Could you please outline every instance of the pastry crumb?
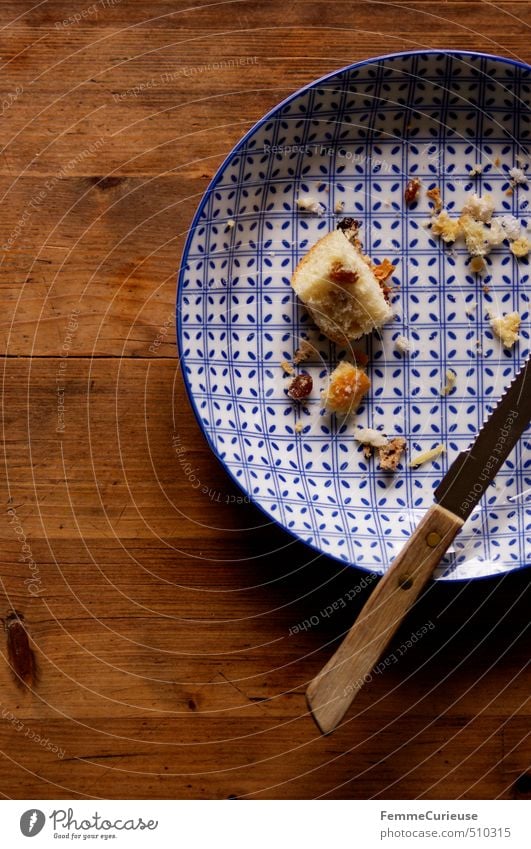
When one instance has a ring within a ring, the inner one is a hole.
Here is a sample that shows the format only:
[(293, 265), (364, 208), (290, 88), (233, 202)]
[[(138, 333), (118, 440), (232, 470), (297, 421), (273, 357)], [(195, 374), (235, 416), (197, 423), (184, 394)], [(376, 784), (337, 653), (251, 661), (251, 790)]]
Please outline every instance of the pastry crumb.
[(442, 396), (446, 396), (450, 394), (456, 383), (457, 379), (457, 374), (451, 369), (447, 369), (445, 375), (445, 385), (441, 387), (440, 393)]
[(291, 363), (286, 360), (282, 360), (284, 361), (281, 361), (280, 365), (285, 374), (290, 376), (295, 374), (295, 370), (293, 367)]
[(500, 218), (493, 218), (490, 223), (490, 227), (486, 235), (488, 240), (490, 248), (500, 246), (507, 237), (507, 235)]
[(458, 219), (451, 219), (447, 211), (443, 210), (431, 219), (431, 229), (434, 234), (440, 236), (447, 243), (453, 242), (458, 238), (461, 233), (461, 221)]
[(480, 256), (475, 256), (471, 258), (470, 266), (471, 270), (475, 273), (480, 274), (484, 272), (486, 268), (486, 264), (484, 258)]
[(443, 208), (443, 204), (439, 186), (431, 189), (427, 190), (426, 194), (429, 199), (433, 201), (435, 213), (439, 213)]
[(230, 218), (226, 223), (226, 227), (225, 228), (226, 230), (230, 230), (234, 228), (236, 226), (236, 222), (235, 219)]
[(508, 349), (512, 348), (515, 343), (519, 340), (518, 332), (520, 328), (521, 320), (520, 314), (516, 311), (502, 316), (497, 316), (493, 314), (489, 314), (490, 321), (490, 325), (494, 334), (500, 339), (504, 347)]
[(298, 421), (295, 425), (294, 429), (296, 433), (301, 433), (303, 429), (304, 425), (303, 425), (302, 421)]
[(302, 339), (294, 355), (293, 359), (293, 363), (297, 365), (303, 362), (308, 360), (311, 356), (313, 352), (313, 347), (306, 339)]
[(296, 203), (299, 210), (304, 211), (315, 214), (321, 216), (325, 213), (325, 209), (324, 205), (319, 202), (315, 197), (312, 196), (298, 197)]
[(395, 270), (396, 266), (391, 263), (389, 259), (385, 258), (382, 262), (377, 265), (372, 263), (371, 264), (371, 269), (374, 275), (378, 280), (381, 283), (385, 282), (388, 278)]
[(407, 443), (405, 437), (394, 437), (384, 445), (377, 448), (380, 468), (384, 471), (388, 471), (395, 472), (403, 455), (407, 448)]
[(382, 432), (372, 428), (367, 428), (359, 427), (354, 434), (354, 439), (358, 442), (366, 446), (378, 448), (386, 445), (388, 441), (386, 436)]
[(337, 201), (334, 207), (334, 211), (336, 214), (340, 214), (344, 212), (345, 202), (342, 200), (338, 200), (340, 201)]
[(346, 361), (342, 361), (330, 375), (328, 387), (322, 392), (322, 403), (328, 411), (346, 415), (353, 414), (357, 409), (370, 387), (370, 381), (365, 372)]
[(410, 352), (413, 346), (411, 340), (407, 337), (402, 335), (397, 337), (395, 341), (395, 347), (399, 352), (404, 354)]
[(518, 258), (522, 258), (528, 255), (531, 247), (529, 240), (525, 236), (521, 236), (510, 243), (510, 249), (514, 256)]
[(442, 443), (433, 448), (422, 452), (414, 458), (413, 458), (409, 464), (409, 468), (415, 468), (421, 465), (436, 459), (444, 453), (446, 449)]
[(488, 194), (482, 196), (475, 193), (469, 195), (462, 208), (459, 219), (451, 218), (447, 211), (443, 210), (437, 214), (433, 211), (430, 223), (432, 234), (439, 236), (447, 243), (452, 243), (460, 237), (464, 237), (467, 250), (472, 260), (470, 267), (473, 272), (480, 274), (487, 269), (483, 259), (494, 248), (499, 246), (507, 239), (510, 243), (510, 249), (516, 257), (525, 257), (529, 253), (531, 246), (526, 237), (522, 235), (520, 221), (514, 216), (509, 214), (493, 217), (495, 206), (492, 196)]
[(489, 239), (489, 230), (481, 220), (477, 220), (469, 213), (465, 213), (460, 217), (460, 222), (466, 245), (468, 251), (471, 256), (483, 257), (490, 251)]
[(495, 207), (494, 201), (491, 195), (487, 194), (481, 197), (475, 193), (470, 197), (469, 197), (462, 209), (462, 214), (466, 214), (471, 215), (475, 220), (487, 223), (492, 219)]
[(514, 167), (509, 170), (509, 176), (513, 185), (515, 186), (522, 185), (526, 185), (528, 181), (527, 175), (523, 169), (518, 167)]
[(469, 172), (469, 176), (471, 177), (475, 177), (481, 175), (483, 170), (483, 166), (481, 164), (477, 163), (471, 168)]
[(511, 240), (515, 240), (520, 237), (521, 229), (519, 220), (514, 216), (510, 214), (505, 214), (493, 220), (501, 226), (505, 237)]

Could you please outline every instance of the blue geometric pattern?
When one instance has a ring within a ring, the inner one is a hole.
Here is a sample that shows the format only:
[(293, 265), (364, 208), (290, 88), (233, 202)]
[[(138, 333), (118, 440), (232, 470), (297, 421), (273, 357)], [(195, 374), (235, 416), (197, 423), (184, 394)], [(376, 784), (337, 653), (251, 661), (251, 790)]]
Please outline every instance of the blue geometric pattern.
[[(508, 170), (529, 153), (531, 68), (479, 54), (427, 52), (395, 55), (349, 67), (295, 94), (248, 133), (219, 170), (199, 207), (184, 253), (179, 286), (178, 329), (183, 371), (193, 406), (213, 450), (247, 494), (273, 520), (321, 552), (367, 570), (383, 572), (432, 501), (434, 489), (457, 452), (465, 448), (529, 351), (529, 264), (516, 259), (505, 244), (491, 252), (484, 276), (471, 272), (463, 245), (447, 248), (426, 229), (430, 206), (424, 190), (439, 185), (447, 210), (458, 212), (471, 190), (494, 195), (497, 213), (513, 213), (526, 227), (529, 191), (523, 186), (510, 194)], [(352, 422), (321, 414), (320, 391), (342, 352), (319, 333), (290, 287), (290, 277), (299, 258), (345, 214), (360, 220), (363, 245), (370, 257), (393, 261), (396, 320), (358, 345), (368, 353), (372, 389)], [(531, 460), (529, 429), (448, 553), (437, 576), (447, 579), (469, 579), (509, 571), (531, 563)], [(436, 461), (413, 470), (405, 462), (394, 476), (380, 471), (375, 458), (367, 460), (352, 435), (358, 426), (383, 427), (388, 435), (405, 435), (410, 457), (441, 442), (448, 450)], [(320, 354), (303, 366), (314, 378), (314, 393), (304, 408), (288, 400), (280, 361), (291, 359), (303, 334)], [(503, 313), (518, 310), (522, 318), (520, 343), (506, 352), (489, 329), (488, 311)], [(296, 210), (298, 196), (315, 195), (326, 209), (321, 217)], [(420, 200), (405, 208), (403, 190), (412, 176), (422, 179)], [(439, 393), (448, 367), (458, 375), (455, 386), (446, 398)], [(404, 356), (393, 343), (402, 334), (411, 340), (415, 350)], [(480, 177), (468, 175), (476, 162), (484, 166)], [(340, 201), (345, 205), (340, 217), (334, 211)]]

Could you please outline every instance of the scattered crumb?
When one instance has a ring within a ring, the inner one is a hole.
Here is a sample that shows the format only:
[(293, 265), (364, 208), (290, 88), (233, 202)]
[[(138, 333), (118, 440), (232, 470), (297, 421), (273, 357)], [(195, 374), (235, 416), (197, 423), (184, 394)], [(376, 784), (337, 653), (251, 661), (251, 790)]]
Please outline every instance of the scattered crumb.
[(480, 198), (475, 192), (471, 197), (470, 196), (462, 209), (462, 214), (470, 215), (477, 221), (481, 221), (487, 224), (491, 220), (495, 207), (494, 201), (491, 195), (487, 194)]
[(363, 445), (363, 453), (365, 458), (368, 459), (372, 456), (373, 448), (379, 448), (387, 445), (387, 437), (381, 432), (371, 428), (359, 428), (357, 432), (354, 435), (354, 439)]
[(500, 225), (506, 238), (510, 240), (515, 240), (519, 238), (521, 229), (519, 220), (514, 215), (506, 214), (494, 220)]
[(483, 170), (483, 166), (481, 164), (477, 163), (472, 167), (472, 168), (469, 173), (470, 178), (471, 177), (475, 177), (481, 175)]
[(434, 187), (426, 192), (427, 197), (433, 202), (435, 212), (439, 213), (443, 208), (443, 204), (439, 187)]
[(502, 316), (497, 316), (493, 314), (489, 314), (490, 324), (494, 334), (500, 339), (505, 348), (510, 349), (519, 339), (518, 331), (519, 331), (521, 320), (519, 313), (515, 312)]
[(364, 371), (343, 360), (339, 364), (329, 377), (329, 383), (327, 387), (322, 393), (322, 402), (328, 411), (348, 415), (355, 412), (370, 387), (370, 380)]
[(230, 230), (234, 228), (236, 224), (236, 222), (234, 219), (230, 219), (226, 222), (226, 226), (225, 228), (226, 230)]
[(475, 301), (466, 308), (465, 312), (467, 316), (473, 316), (473, 315), (476, 310), (478, 306), (478, 302), (476, 301)]
[(433, 448), (422, 452), (414, 458), (412, 460), (409, 464), (409, 468), (415, 468), (425, 463), (430, 462), (436, 459), (445, 452), (445, 445), (439, 444)]
[(436, 235), (440, 235), (443, 240), (447, 243), (455, 241), (461, 233), (461, 222), (457, 219), (451, 219), (447, 212), (443, 210), (437, 215), (433, 217), (431, 222), (432, 232)]
[(489, 294), (491, 290), (490, 291), (490, 286), (489, 286), (486, 284), (485, 283), (482, 287), (484, 294)]
[(505, 191), (505, 195), (510, 197), (511, 196), (514, 194), (514, 189), (511, 187), (510, 187)]
[(471, 256), (484, 256), (490, 251), (489, 238), (489, 230), (482, 221), (474, 219), (471, 214), (468, 213), (461, 215), (460, 222), (466, 245), (468, 251)]
[(462, 236), (472, 260), (470, 267), (472, 271), (479, 274), (484, 272), (486, 267), (482, 258), (489, 254), (492, 248), (500, 246), (506, 240), (513, 243), (510, 248), (514, 255), (520, 257), (527, 256), (531, 247), (527, 239), (521, 235), (521, 224), (515, 216), (509, 214), (493, 217), (495, 205), (492, 197), (488, 194), (481, 197), (474, 192), (463, 205), (459, 219), (451, 218), (445, 210), (432, 214), (430, 225), (433, 234), (439, 236), (447, 243), (451, 243)]
[(390, 440), (383, 446), (377, 448), (378, 453), (380, 468), (385, 471), (395, 472), (407, 447), (406, 439), (403, 437), (395, 437)]
[(298, 365), (302, 362), (307, 361), (311, 356), (313, 352), (313, 347), (306, 339), (301, 339), (299, 346), (295, 352), (293, 359), (294, 364)]
[(399, 352), (404, 354), (409, 353), (412, 349), (412, 343), (410, 339), (402, 335), (397, 337), (395, 341), (395, 347)]
[(496, 247), (502, 244), (507, 237), (506, 231), (503, 226), (501, 218), (493, 218), (490, 223), (490, 228), (487, 234), (488, 244), (492, 247)]
[(372, 428), (367, 428), (359, 427), (354, 434), (354, 439), (358, 442), (364, 445), (368, 445), (376, 448), (381, 447), (387, 444), (387, 437), (382, 432)]
[(291, 364), (286, 360), (282, 360), (284, 361), (281, 361), (280, 365), (286, 375), (293, 375), (295, 374), (295, 370)]
[(494, 161), (494, 163), (495, 167), (499, 167), (501, 162), (500, 158), (501, 157), (497, 156)]
[(514, 167), (509, 170), (509, 175), (514, 186), (523, 185), (527, 185), (528, 180), (525, 172), (522, 168)]
[(315, 197), (311, 196), (305, 197), (299, 197), (296, 202), (298, 209), (304, 211), (316, 214), (321, 216), (325, 213), (325, 208)]
[(334, 213), (339, 214), (343, 213), (345, 205), (345, 201), (339, 200), (341, 201), (337, 201), (334, 208)]
[(531, 246), (526, 236), (522, 236), (515, 240), (510, 243), (510, 249), (514, 256), (521, 258), (527, 256), (530, 250)]
[(386, 257), (381, 263), (377, 265), (372, 263), (370, 266), (375, 276), (379, 281), (381, 283), (385, 282), (391, 274), (395, 271), (396, 267)]
[(295, 425), (294, 429), (296, 433), (301, 433), (303, 429), (304, 425), (303, 425), (302, 421), (298, 421)]
[(455, 385), (457, 380), (457, 374), (451, 369), (447, 369), (445, 375), (445, 385), (441, 387), (440, 394), (443, 396), (447, 396), (451, 392)]
[(470, 266), (471, 270), (475, 273), (482, 274), (486, 269), (486, 264), (484, 259), (480, 256), (475, 256), (471, 258)]

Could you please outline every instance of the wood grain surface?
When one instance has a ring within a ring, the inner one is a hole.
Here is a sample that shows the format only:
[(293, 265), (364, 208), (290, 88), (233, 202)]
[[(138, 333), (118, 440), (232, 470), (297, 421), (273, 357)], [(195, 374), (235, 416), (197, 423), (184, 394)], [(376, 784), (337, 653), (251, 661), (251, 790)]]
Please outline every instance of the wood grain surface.
[(176, 355), (174, 313), (176, 271), (190, 220), (213, 172), (246, 129), (291, 91), (338, 67), (369, 56), (411, 48), (460, 46), (530, 61), (528, 2), (325, 2), (272, 0), (187, 3), (170, 0), (5, 1), (0, 5), (1, 63), (0, 243), (3, 446), (0, 615), (6, 623), (16, 610), (37, 667), (23, 685), (8, 665), (9, 624), (4, 632), (0, 670), (0, 793), (13, 798), (524, 798), (530, 791), (528, 640), (530, 578), (522, 574), (457, 586), (430, 586), (390, 646), (396, 660), (364, 687), (342, 726), (323, 739), (306, 711), (304, 689), (338, 644), (372, 587), (363, 574), (319, 557), (272, 526), (243, 499), (209, 451), (186, 402)]

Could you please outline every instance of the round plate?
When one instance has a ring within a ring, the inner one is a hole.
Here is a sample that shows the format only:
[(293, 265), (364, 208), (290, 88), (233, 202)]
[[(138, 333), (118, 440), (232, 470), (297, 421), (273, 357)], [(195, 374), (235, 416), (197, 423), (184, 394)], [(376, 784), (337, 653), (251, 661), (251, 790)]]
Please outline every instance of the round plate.
[[(472, 274), (464, 245), (448, 249), (426, 229), (430, 206), (424, 190), (439, 185), (446, 209), (456, 215), (470, 191), (493, 194), (497, 213), (513, 213), (525, 224), (529, 193), (525, 185), (511, 192), (508, 170), (520, 164), (530, 137), (531, 68), (509, 60), (470, 53), (415, 52), (372, 59), (341, 70), (297, 92), (261, 120), (236, 146), (212, 181), (195, 216), (184, 252), (178, 294), (178, 336), (184, 376), (192, 406), (215, 454), (255, 504), (290, 533), (326, 555), (370, 571), (383, 572), (432, 501), (434, 489), (457, 452), (465, 448), (529, 351), (529, 268), (527, 260), (516, 260), (505, 243), (489, 256), (487, 274)], [(359, 344), (368, 354), (371, 391), (357, 415), (349, 422), (322, 413), (319, 392), (343, 352), (319, 334), (289, 284), (297, 260), (344, 215), (361, 221), (363, 247), (372, 258), (393, 261), (396, 320)], [(531, 558), (531, 467), (528, 430), (443, 561), (436, 577), (451, 580), (483, 577), (528, 565)], [(375, 457), (367, 460), (352, 435), (357, 426), (383, 427), (388, 435), (405, 435), (410, 457), (441, 442), (447, 447), (441, 459), (413, 470), (404, 463), (394, 475), (380, 471)], [(302, 334), (314, 345), (317, 355), (303, 366), (314, 378), (314, 392), (304, 408), (287, 399), (281, 361), (291, 359)], [(522, 316), (521, 341), (509, 352), (490, 333), (488, 310), (506, 313), (517, 309)], [(423, 189), (417, 204), (405, 208), (404, 190), (409, 178), (419, 176)], [(298, 210), (296, 200), (305, 196), (315, 196), (325, 207), (323, 216)], [(456, 385), (445, 398), (440, 392), (448, 367), (456, 373)], [(410, 338), (414, 351), (400, 355), (393, 342), (400, 334)], [(483, 165), (480, 176), (468, 175), (476, 163)]]

